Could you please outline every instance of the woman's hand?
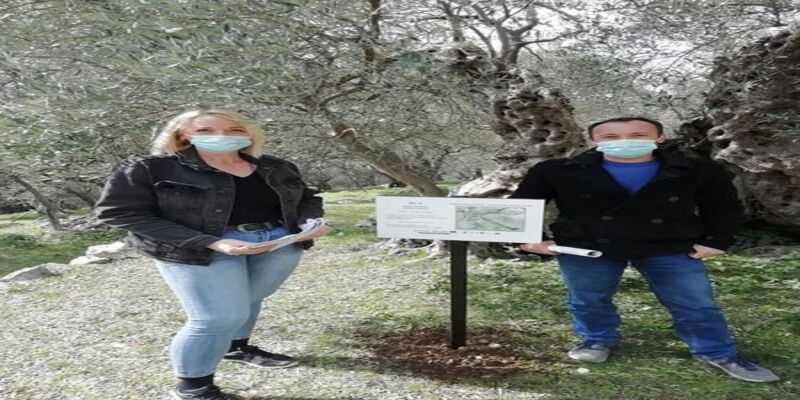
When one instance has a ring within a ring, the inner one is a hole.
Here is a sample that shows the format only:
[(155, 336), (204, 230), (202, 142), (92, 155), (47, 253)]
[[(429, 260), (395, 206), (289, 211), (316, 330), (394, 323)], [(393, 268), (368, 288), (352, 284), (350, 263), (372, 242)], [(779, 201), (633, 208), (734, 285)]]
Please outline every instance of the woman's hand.
[(317, 238), (328, 234), (334, 231), (334, 229), (328, 226), (323, 226), (320, 230), (303, 240), (312, 240)]
[(555, 242), (551, 240), (549, 240), (539, 243), (532, 243), (520, 245), (520, 248), (525, 251), (545, 255), (557, 255), (561, 253), (552, 251), (547, 248), (549, 246), (555, 245)]
[(717, 256), (725, 253), (725, 251), (705, 246), (697, 244), (693, 245), (693, 251), (688, 254), (690, 258), (701, 259)]
[(255, 243), (232, 239), (222, 239), (207, 246), (208, 248), (229, 255), (245, 255), (258, 254), (269, 250), (271, 247), (263, 247), (255, 249), (249, 249), (246, 247), (252, 245)]

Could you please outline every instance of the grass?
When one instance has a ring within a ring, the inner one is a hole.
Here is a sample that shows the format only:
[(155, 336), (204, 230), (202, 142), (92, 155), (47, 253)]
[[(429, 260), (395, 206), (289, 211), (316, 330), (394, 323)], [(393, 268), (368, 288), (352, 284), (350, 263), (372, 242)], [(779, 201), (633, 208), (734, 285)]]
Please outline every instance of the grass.
[[(359, 221), (374, 213), (374, 197), (379, 196), (414, 196), (418, 195), (409, 188), (388, 188), (384, 186), (374, 186), (345, 190), (333, 190), (321, 194), (325, 201), (326, 218), (337, 231), (331, 235), (320, 239), (320, 243), (336, 245), (346, 243), (352, 245), (371, 243), (377, 241), (372, 228), (360, 228), (353, 226)], [(455, 186), (455, 182), (444, 182), (439, 185), (442, 189), (447, 190)]]
[[(66, 263), (75, 258), (84, 254), (87, 247), (94, 245), (116, 241), (126, 234), (118, 230), (103, 230), (79, 232), (55, 232), (45, 228), (45, 222), (35, 213), (0, 214), (0, 277), (16, 270), (49, 262)], [(335, 234), (323, 240), (333, 243), (347, 243), (352, 244), (376, 242), (371, 229), (357, 228), (353, 226), (358, 220), (370, 215), (374, 210), (372, 199), (377, 195), (414, 195), (411, 191), (404, 189), (389, 189), (382, 186), (345, 191), (341, 190), (323, 194), (326, 202), (335, 204), (329, 210), (328, 217), (337, 229)], [(75, 216), (87, 213), (83, 210), (75, 212)]]
[(0, 215), (0, 277), (15, 270), (49, 262), (60, 263), (66, 263), (76, 257), (83, 255), (88, 246), (115, 241), (124, 236), (123, 232), (115, 230), (102, 230), (82, 232), (54, 232), (41, 227), (42, 221), (34, 214), (23, 215), (17, 214)]
[[(44, 221), (35, 213), (0, 214), (0, 277), (15, 270), (50, 262), (65, 263), (83, 254), (88, 246), (111, 242), (124, 237), (125, 233), (118, 230), (103, 230), (80, 232), (54, 232), (42, 227)], [(415, 192), (405, 188), (388, 188), (379, 186), (347, 190), (336, 190), (322, 194), (326, 203), (327, 217), (338, 231), (320, 241), (335, 244), (363, 245), (377, 241), (371, 228), (357, 228), (353, 224), (374, 212), (374, 197), (380, 195), (414, 196)], [(440, 185), (446, 190), (455, 185), (455, 182), (445, 182)], [(83, 210), (75, 212), (75, 216), (87, 213)]]
[[(645, 281), (635, 272), (626, 272), (616, 302), (623, 317), (622, 331), (627, 336), (608, 363), (597, 365), (578, 364), (565, 357), (565, 352), (575, 340), (565, 304), (565, 291), (555, 262), (524, 262), (501, 260), (470, 261), (469, 296), (469, 329), (485, 327), (521, 328), (530, 334), (517, 336), (519, 348), (533, 359), (532, 373), (519, 375), (499, 381), (465, 380), (461, 383), (551, 394), (553, 399), (620, 400), (791, 400), (800, 399), (800, 299), (800, 254), (796, 253), (775, 259), (763, 260), (737, 252), (707, 261), (708, 268), (716, 287), (718, 301), (727, 317), (738, 346), (745, 353), (777, 372), (784, 380), (775, 384), (754, 384), (731, 379), (717, 370), (693, 360), (686, 346), (673, 335), (670, 316), (649, 290)], [(401, 189), (372, 188), (361, 191), (345, 191), (326, 194), (327, 212), (332, 223), (344, 225), (343, 233), (335, 241), (374, 240), (371, 230), (348, 227), (372, 211), (370, 199), (376, 195), (404, 195)], [(446, 325), (447, 319), (426, 309), (390, 313), (378, 302), (365, 300), (373, 314), (363, 325), (364, 330), (380, 333), (416, 328)], [(795, 244), (793, 240), (758, 231), (746, 231), (740, 240), (741, 247), (775, 244)], [(443, 274), (430, 288), (431, 295), (445, 295), (449, 290), (449, 277)], [(579, 373), (577, 368), (586, 368), (589, 373)]]
[[(719, 372), (692, 360), (685, 345), (673, 337), (669, 316), (637, 274), (625, 273), (616, 301), (623, 319), (622, 330), (626, 337), (607, 364), (576, 364), (564, 354), (574, 341), (566, 308), (564, 288), (554, 261), (524, 262), (508, 260), (470, 260), (469, 295), (469, 329), (485, 327), (504, 328), (525, 332), (516, 336), (518, 348), (532, 359), (531, 372), (495, 381), (465, 379), (460, 383), (504, 388), (525, 392), (549, 393), (552, 399), (589, 400), (800, 400), (800, 254), (796, 253), (773, 259), (761, 259), (733, 252), (707, 262), (722, 307), (741, 350), (777, 372), (784, 380), (775, 384), (753, 384), (727, 378)], [(44, 234), (35, 218), (27, 217), (7, 225), (16, 216), (0, 216), (0, 267), (31, 265), (42, 262), (65, 261), (82, 253), (87, 245), (107, 241), (120, 232), (82, 234)], [(426, 327), (447, 326), (447, 311), (420, 306), (421, 300), (405, 299), (411, 306), (396, 307), (395, 287), (380, 287), (366, 293), (357, 300), (330, 304), (355, 315), (363, 330), (381, 333)], [(352, 227), (354, 223), (374, 211), (373, 200), (376, 195), (412, 195), (408, 189), (375, 187), (324, 193), (327, 216), (338, 233), (320, 239), (320, 243), (345, 252), (349, 246), (361, 246), (378, 241), (372, 229)], [(445, 297), (450, 288), (444, 260), (411, 264), (406, 262), (423, 258), (425, 254), (409, 254), (387, 260), (356, 259), (340, 268), (347, 268), (379, 262), (382, 268), (404, 269), (410, 274), (436, 271), (437, 277), (431, 283), (423, 282), (431, 296)], [(347, 332), (338, 330), (321, 336), (317, 345), (339, 347), (346, 351), (352, 341), (343, 339)], [(792, 243), (768, 234), (756, 233), (743, 236), (754, 244)], [(41, 297), (59, 297), (61, 292), (42, 292)]]
[[(800, 299), (797, 295), (800, 284), (800, 252), (775, 259), (763, 260), (739, 254), (728, 255), (711, 260), (707, 263), (716, 287), (718, 300), (726, 314), (739, 347), (744, 353), (760, 361), (783, 377), (783, 381), (776, 384), (754, 384), (730, 379), (690, 358), (687, 347), (672, 335), (670, 316), (648, 289), (643, 279), (635, 273), (626, 273), (616, 300), (624, 320), (622, 328), (627, 337), (606, 364), (579, 365), (567, 359), (564, 354), (574, 340), (564, 304), (565, 294), (555, 262), (516, 262), (489, 260), (472, 265), (469, 286), (471, 327), (524, 327), (530, 334), (518, 337), (518, 345), (534, 359), (536, 373), (516, 376), (493, 384), (518, 390), (545, 391), (560, 399), (676, 399), (744, 399), (779, 400), (800, 399), (799, 374), (800, 360)], [(445, 276), (430, 290), (447, 291), (449, 282)], [(589, 373), (577, 373), (578, 367), (588, 369)]]

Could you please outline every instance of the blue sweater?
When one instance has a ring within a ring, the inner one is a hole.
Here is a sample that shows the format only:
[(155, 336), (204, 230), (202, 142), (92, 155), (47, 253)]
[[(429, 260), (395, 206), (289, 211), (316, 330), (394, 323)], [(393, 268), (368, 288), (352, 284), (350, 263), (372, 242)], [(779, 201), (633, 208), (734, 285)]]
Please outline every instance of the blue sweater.
[(624, 163), (611, 161), (603, 159), (602, 166), (617, 182), (631, 193), (637, 192), (651, 180), (655, 177), (660, 166), (660, 162), (656, 159), (644, 162), (634, 163)]

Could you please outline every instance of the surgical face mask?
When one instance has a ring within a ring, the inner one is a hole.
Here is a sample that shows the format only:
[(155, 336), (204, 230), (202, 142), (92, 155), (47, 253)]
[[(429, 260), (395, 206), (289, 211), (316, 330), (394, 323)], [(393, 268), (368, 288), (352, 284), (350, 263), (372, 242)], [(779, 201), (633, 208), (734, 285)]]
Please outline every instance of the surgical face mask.
[(636, 158), (645, 156), (649, 154), (657, 148), (655, 140), (643, 139), (626, 139), (622, 140), (618, 140), (599, 142), (597, 145), (597, 151), (601, 152), (608, 156), (620, 158)]
[(236, 151), (242, 149), (251, 145), (251, 139), (247, 136), (206, 135), (198, 135), (189, 138), (190, 143), (194, 145), (197, 148), (205, 151), (217, 153), (224, 153)]

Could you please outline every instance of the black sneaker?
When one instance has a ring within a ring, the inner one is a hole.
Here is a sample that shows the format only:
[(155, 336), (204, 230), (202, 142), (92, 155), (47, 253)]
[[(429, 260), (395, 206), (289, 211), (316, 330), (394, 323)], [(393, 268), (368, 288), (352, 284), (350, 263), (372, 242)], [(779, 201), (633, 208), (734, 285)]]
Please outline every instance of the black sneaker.
[(220, 388), (212, 384), (210, 384), (197, 389), (181, 391), (176, 388), (170, 392), (173, 398), (177, 400), (242, 400), (241, 397), (229, 394), (223, 393)]
[(291, 357), (284, 355), (266, 352), (255, 346), (246, 345), (239, 348), (238, 350), (227, 353), (223, 358), (223, 360), (238, 362), (260, 367), (275, 368), (286, 368), (294, 366), (299, 363)]

